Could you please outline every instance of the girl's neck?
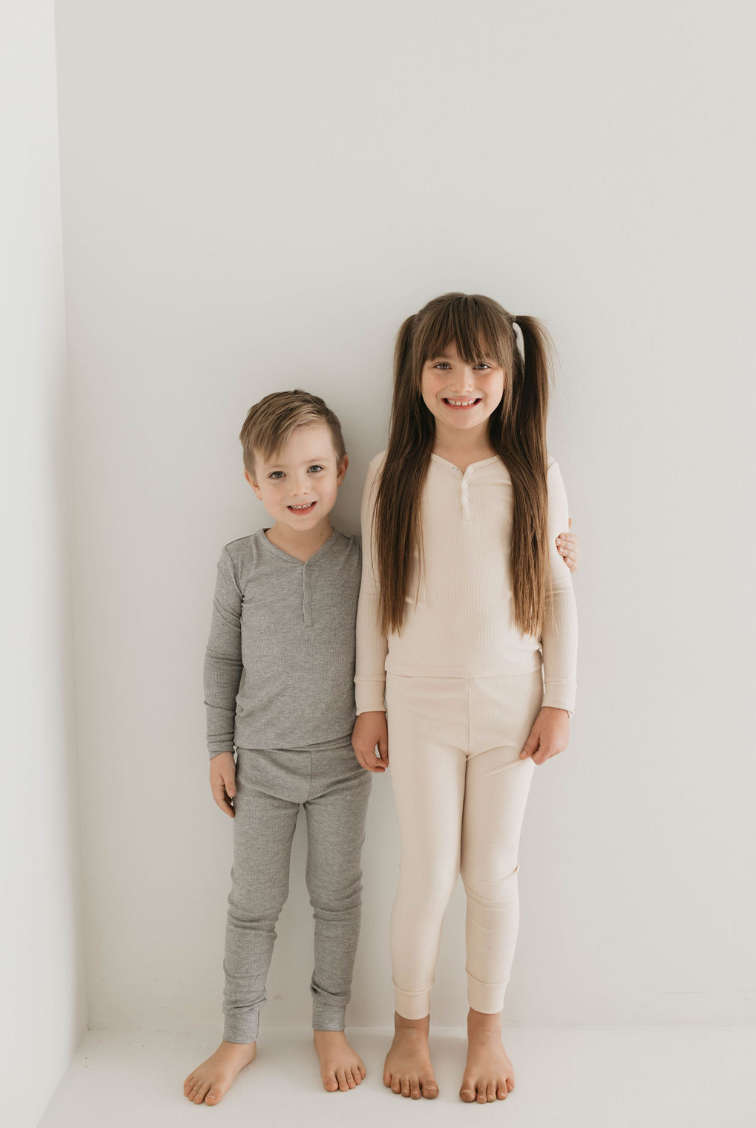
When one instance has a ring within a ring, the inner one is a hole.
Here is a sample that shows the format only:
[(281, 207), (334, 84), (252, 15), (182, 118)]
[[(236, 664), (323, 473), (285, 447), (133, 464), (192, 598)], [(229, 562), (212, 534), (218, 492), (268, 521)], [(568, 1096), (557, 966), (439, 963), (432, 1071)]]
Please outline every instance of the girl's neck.
[(469, 464), (492, 456), (496, 453), (489, 443), (487, 425), (468, 431), (459, 430), (442, 425), (437, 419), (433, 448), (433, 453), (453, 463), (463, 469)]

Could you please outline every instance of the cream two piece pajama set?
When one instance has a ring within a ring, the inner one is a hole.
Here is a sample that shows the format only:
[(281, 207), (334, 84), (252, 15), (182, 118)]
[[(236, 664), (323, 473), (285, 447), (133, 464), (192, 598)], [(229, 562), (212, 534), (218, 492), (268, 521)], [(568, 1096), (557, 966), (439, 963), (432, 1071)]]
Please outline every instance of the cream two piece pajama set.
[(484, 1014), (501, 1012), (513, 959), (519, 920), (517, 879), (519, 835), (535, 763), (518, 757), (542, 705), (574, 710), (577, 642), (577, 618), (570, 571), (554, 545), (558, 533), (568, 527), (567, 499), (558, 464), (550, 458), (547, 473), (551, 586), (541, 638), (522, 635), (515, 626), (509, 561), (513, 491), (509, 473), (497, 455), (471, 464), (465, 472), (433, 453), (421, 501), (425, 570), (408, 599), (402, 634), (381, 635), (378, 617), (379, 589), (371, 524), (377, 488), (385, 451), (370, 462), (362, 503), (362, 577), (357, 619), (356, 712), (387, 709), (389, 765), (401, 836), (401, 866), (390, 929), (396, 1011), (412, 1020), (428, 1015), (444, 912), (460, 872), (467, 896), (466, 940), (469, 1005)]

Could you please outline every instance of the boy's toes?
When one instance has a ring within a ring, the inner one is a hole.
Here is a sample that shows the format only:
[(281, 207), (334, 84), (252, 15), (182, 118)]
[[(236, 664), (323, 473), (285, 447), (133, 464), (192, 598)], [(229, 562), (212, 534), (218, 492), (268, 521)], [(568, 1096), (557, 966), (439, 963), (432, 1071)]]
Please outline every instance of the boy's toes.
[(205, 1096), (209, 1090), (210, 1084), (206, 1082), (202, 1082), (198, 1087), (193, 1098), (193, 1102), (198, 1104), (203, 1103)]
[(348, 1086), (343, 1068), (336, 1071), (336, 1075), (338, 1082), (338, 1086), (340, 1091), (348, 1091), (349, 1086)]
[(399, 1077), (395, 1075), (392, 1075), (390, 1086), (393, 1092), (397, 1094), (401, 1093), (401, 1082)]
[(215, 1086), (212, 1086), (205, 1099), (205, 1103), (210, 1104), (214, 1104), (219, 1102), (222, 1096), (220, 1089)]
[(323, 1082), (324, 1086), (327, 1091), (336, 1091), (339, 1087), (339, 1085), (335, 1075), (331, 1070), (323, 1076)]
[(351, 1070), (352, 1077), (356, 1085), (360, 1084), (362, 1080), (364, 1075), (357, 1066), (353, 1066)]
[(496, 1083), (492, 1081), (488, 1083), (486, 1093), (488, 1103), (496, 1101)]
[(497, 1086), (496, 1095), (498, 1099), (506, 1099), (509, 1091), (506, 1084), (500, 1081)]
[(420, 1081), (418, 1077), (412, 1077), (410, 1080), (410, 1095), (413, 1100), (421, 1099), (422, 1095), (420, 1085)]

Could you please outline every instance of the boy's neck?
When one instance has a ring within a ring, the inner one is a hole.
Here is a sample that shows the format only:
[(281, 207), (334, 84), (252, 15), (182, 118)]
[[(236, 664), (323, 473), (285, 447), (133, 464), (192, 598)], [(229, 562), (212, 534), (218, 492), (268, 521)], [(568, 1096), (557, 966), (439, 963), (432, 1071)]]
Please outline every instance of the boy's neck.
[(301, 532), (294, 530), (279, 522), (274, 523), (272, 527), (266, 530), (264, 534), (273, 545), (288, 554), (304, 562), (317, 552), (333, 533), (333, 529), (328, 518), (324, 517), (318, 524), (311, 529)]

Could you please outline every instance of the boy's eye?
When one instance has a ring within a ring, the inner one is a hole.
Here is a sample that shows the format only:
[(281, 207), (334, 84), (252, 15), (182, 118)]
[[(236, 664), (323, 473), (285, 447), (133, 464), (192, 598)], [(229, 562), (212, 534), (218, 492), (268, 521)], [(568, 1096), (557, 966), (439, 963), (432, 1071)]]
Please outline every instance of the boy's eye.
[(276, 476), (279, 475), (283, 476), (283, 472), (278, 470), (270, 473), (269, 478), (276, 480), (277, 480)]
[(310, 469), (308, 470), (315, 471), (320, 471), (324, 469), (324, 467), (318, 464), (314, 464), (308, 468)]

